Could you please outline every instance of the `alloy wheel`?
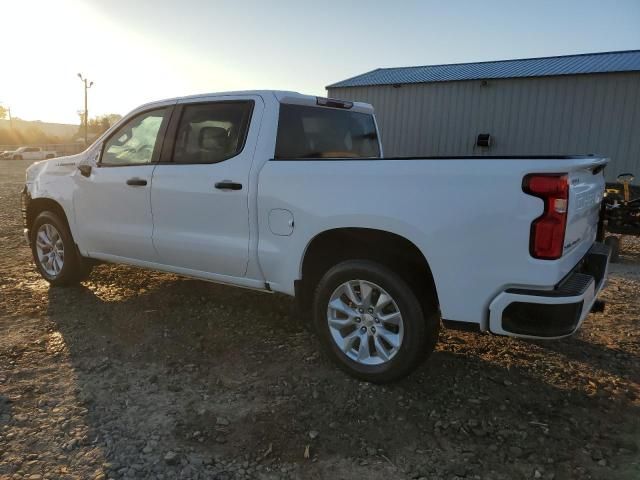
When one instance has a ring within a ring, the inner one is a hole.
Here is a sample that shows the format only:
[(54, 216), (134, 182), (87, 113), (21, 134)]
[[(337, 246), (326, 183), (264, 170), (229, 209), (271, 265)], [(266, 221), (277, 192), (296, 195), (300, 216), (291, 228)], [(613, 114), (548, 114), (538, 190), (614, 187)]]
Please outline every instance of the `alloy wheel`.
[(363, 365), (379, 365), (390, 361), (398, 352), (402, 344), (404, 332), (404, 326), (401, 312), (396, 302), (388, 292), (375, 283), (365, 280), (351, 280), (343, 283), (335, 289), (329, 300), (327, 311), (327, 321), (332, 338), (339, 349), (352, 360)]
[(53, 278), (57, 277), (62, 270), (64, 263), (64, 244), (60, 233), (55, 226), (44, 222), (38, 229), (35, 240), (36, 246), (36, 250), (38, 261), (43, 271), (48, 275)]

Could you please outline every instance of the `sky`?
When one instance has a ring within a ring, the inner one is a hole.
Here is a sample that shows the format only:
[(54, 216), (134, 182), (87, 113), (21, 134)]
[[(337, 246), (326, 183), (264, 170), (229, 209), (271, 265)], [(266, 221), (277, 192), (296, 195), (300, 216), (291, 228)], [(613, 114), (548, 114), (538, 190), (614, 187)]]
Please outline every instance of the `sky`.
[(326, 96), (326, 85), (378, 68), (549, 56), (604, 51), (640, 49), (640, 0), (466, 1), (438, 1), (272, 0), (268, 1), (160, 0), (0, 0), (3, 20), (0, 35), (0, 104), (11, 108), (13, 116), (25, 119), (78, 124), (78, 111), (83, 109), (83, 86), (76, 74), (80, 72), (95, 84), (89, 91), (89, 117), (110, 113), (124, 114), (145, 102), (183, 95), (243, 89), (281, 89)]

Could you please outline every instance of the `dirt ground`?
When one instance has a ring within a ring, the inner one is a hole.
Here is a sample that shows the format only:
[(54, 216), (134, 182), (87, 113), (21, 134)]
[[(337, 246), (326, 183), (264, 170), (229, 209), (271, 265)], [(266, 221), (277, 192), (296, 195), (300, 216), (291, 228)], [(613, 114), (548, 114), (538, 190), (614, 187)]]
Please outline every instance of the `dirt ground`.
[(19, 197), (27, 161), (0, 162), (0, 478), (161, 478), (440, 479), (640, 479), (640, 242), (625, 241), (622, 263), (613, 266), (604, 296), (608, 303), (606, 314), (591, 314), (578, 334), (567, 340), (542, 343), (443, 330), (436, 352), (422, 368), (401, 382), (385, 387), (361, 383), (344, 375), (319, 354), (315, 340), (299, 320), (289, 317), (289, 299), (122, 266), (100, 265), (82, 286), (67, 289), (51, 288), (37, 274), (22, 240)]

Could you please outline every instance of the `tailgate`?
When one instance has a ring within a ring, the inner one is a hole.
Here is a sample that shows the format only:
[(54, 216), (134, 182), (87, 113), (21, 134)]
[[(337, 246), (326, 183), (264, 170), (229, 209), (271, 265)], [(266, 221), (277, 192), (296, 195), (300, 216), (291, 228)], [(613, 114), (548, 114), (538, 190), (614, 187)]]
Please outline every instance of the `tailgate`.
[(567, 225), (565, 235), (563, 255), (567, 254), (585, 242), (590, 245), (596, 240), (600, 208), (605, 186), (603, 161), (599, 158), (594, 164), (586, 166), (569, 173), (569, 195)]

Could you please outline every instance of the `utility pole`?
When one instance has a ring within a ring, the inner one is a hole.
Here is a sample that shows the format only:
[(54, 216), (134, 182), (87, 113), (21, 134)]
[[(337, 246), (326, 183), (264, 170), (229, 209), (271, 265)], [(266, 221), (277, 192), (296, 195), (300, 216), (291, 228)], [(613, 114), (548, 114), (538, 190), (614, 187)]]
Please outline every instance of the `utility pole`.
[(86, 146), (88, 142), (88, 111), (87, 94), (87, 90), (93, 85), (93, 81), (89, 82), (87, 78), (83, 78), (82, 74), (78, 72), (78, 76), (84, 84), (84, 142)]

